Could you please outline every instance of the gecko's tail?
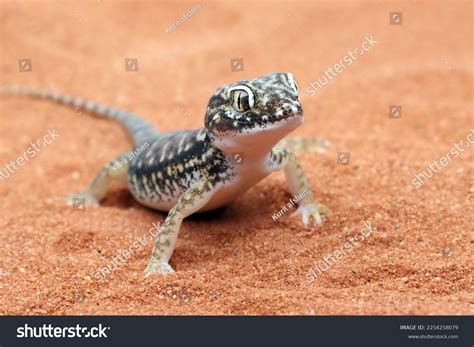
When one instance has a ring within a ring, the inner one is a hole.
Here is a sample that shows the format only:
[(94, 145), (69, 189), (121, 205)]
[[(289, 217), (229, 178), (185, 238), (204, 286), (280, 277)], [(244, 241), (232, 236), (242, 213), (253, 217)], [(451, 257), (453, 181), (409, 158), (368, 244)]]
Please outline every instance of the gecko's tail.
[(135, 146), (141, 145), (156, 137), (160, 134), (149, 123), (142, 119), (136, 114), (106, 106), (99, 103), (85, 100), (79, 98), (66, 95), (62, 95), (52, 91), (45, 91), (36, 89), (20, 87), (0, 87), (0, 94), (21, 95), (49, 100), (79, 109), (88, 111), (96, 115), (103, 116), (114, 120), (120, 123), (125, 129), (133, 141)]

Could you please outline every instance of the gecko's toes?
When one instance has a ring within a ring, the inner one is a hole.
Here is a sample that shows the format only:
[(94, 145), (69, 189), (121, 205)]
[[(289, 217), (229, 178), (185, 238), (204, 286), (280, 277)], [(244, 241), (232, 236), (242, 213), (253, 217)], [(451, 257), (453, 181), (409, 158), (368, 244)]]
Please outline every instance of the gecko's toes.
[(76, 207), (79, 209), (83, 209), (87, 206), (99, 206), (99, 202), (93, 197), (90, 194), (82, 192), (78, 192), (68, 196), (65, 198), (68, 205)]
[(82, 192), (78, 192), (70, 195), (56, 196), (51, 199), (55, 200), (64, 201), (67, 205), (72, 206), (80, 210), (85, 210), (86, 205), (87, 206), (99, 206), (99, 202), (93, 197), (90, 194)]
[(165, 275), (174, 272), (173, 268), (167, 263), (163, 262), (154, 262), (150, 261), (145, 271), (145, 277), (156, 274), (160, 274)]
[(296, 211), (291, 216), (297, 215), (301, 215), (303, 224), (308, 227), (311, 217), (317, 225), (321, 225), (323, 222), (321, 216), (330, 213), (329, 209), (323, 205), (315, 203), (309, 203), (311, 204), (300, 205)]

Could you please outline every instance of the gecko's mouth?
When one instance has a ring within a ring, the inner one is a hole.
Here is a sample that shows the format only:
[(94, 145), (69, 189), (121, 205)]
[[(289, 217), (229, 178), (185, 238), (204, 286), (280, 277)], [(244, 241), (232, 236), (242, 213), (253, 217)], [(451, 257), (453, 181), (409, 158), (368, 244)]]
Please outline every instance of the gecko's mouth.
[(269, 132), (282, 130), (291, 131), (301, 125), (304, 119), (302, 106), (298, 104), (294, 104), (292, 105), (286, 105), (271, 109), (267, 109), (265, 113), (247, 112), (225, 117), (227, 116), (214, 115), (210, 130), (216, 134), (237, 133)]
[(252, 128), (258, 126), (262, 127), (271, 125), (275, 125), (285, 121), (297, 120), (301, 123), (304, 119), (303, 111), (300, 106), (297, 112), (293, 112), (292, 110), (286, 110), (279, 114), (274, 115), (270, 116), (254, 116), (248, 119), (245, 118), (234, 120), (242, 126), (246, 128)]

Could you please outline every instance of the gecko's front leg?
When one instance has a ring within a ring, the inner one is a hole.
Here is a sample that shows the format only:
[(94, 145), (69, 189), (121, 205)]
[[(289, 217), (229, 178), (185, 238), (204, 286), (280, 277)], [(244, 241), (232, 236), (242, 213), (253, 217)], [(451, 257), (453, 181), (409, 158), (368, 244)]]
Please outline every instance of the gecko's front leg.
[(152, 256), (145, 271), (146, 276), (158, 273), (163, 274), (169, 273), (174, 271), (169, 264), (169, 260), (174, 250), (181, 224), (183, 219), (202, 208), (209, 200), (212, 195), (212, 181), (203, 179), (192, 186), (182, 194), (177, 203), (169, 212), (167, 217), (157, 236), (152, 253)]
[(286, 148), (277, 147), (272, 150), (270, 157), (270, 164), (273, 170), (283, 169), (284, 171), (288, 186), (289, 193), (294, 196), (305, 196), (305, 198), (297, 203), (300, 205), (293, 215), (301, 215), (304, 226), (308, 226), (311, 216), (318, 225), (322, 224), (321, 215), (329, 214), (330, 210), (325, 206), (319, 203), (316, 199), (306, 176), (296, 156)]

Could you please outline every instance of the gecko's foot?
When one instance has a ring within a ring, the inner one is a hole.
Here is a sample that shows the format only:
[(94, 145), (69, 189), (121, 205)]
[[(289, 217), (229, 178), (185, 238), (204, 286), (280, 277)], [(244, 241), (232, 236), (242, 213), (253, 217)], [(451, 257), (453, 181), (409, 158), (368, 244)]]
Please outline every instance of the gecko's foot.
[(85, 192), (78, 192), (70, 195), (66, 197), (67, 204), (71, 206), (73, 206), (79, 209), (85, 209), (86, 206), (99, 206), (99, 202), (92, 196), (89, 193)]
[(300, 205), (298, 208), (292, 215), (293, 216), (297, 215), (301, 215), (304, 226), (308, 226), (311, 216), (317, 225), (322, 225), (322, 220), (321, 216), (330, 214), (330, 210), (325, 206), (321, 204), (317, 203), (308, 203), (310, 204)]
[(156, 274), (160, 274), (164, 275), (175, 272), (174, 271), (173, 269), (168, 263), (164, 262), (156, 262), (150, 261), (145, 271), (145, 277)]

